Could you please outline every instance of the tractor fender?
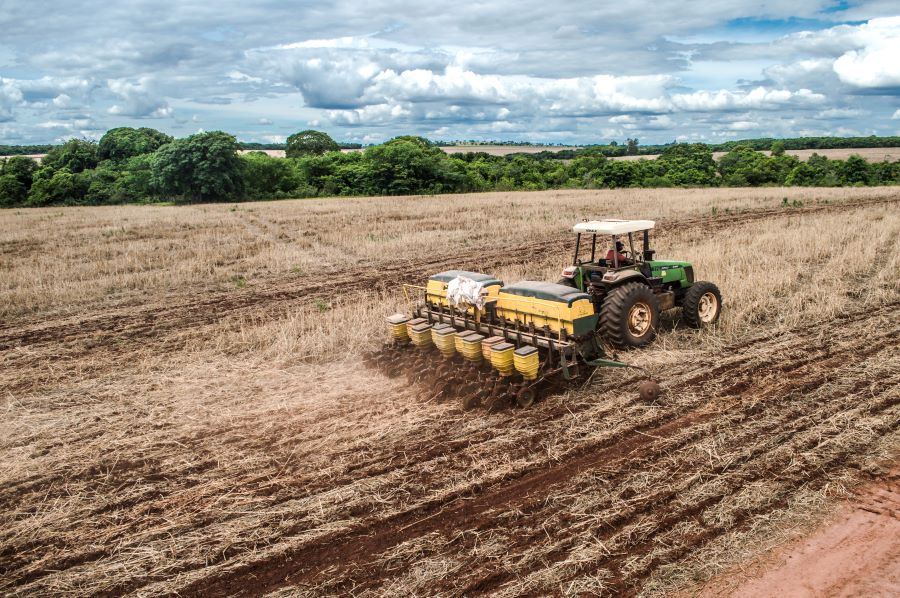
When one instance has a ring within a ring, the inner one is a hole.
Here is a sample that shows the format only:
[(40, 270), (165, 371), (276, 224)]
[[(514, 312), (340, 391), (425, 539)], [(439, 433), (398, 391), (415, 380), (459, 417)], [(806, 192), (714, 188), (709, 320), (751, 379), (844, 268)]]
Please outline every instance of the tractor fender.
[(612, 287), (618, 286), (626, 282), (638, 282), (650, 286), (646, 278), (640, 271), (631, 270), (627, 271), (614, 272), (616, 276), (614, 280), (608, 280), (607, 277), (610, 274), (604, 275), (603, 282)]

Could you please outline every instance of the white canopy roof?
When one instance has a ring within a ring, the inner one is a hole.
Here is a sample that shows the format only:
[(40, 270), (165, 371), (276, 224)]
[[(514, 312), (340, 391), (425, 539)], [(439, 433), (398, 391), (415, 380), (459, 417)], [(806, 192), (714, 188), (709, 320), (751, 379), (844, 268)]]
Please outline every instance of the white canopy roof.
[(646, 230), (654, 228), (655, 222), (648, 220), (602, 220), (600, 221), (586, 221), (576, 224), (573, 228), (573, 232), (578, 233), (598, 234), (607, 235), (619, 235)]

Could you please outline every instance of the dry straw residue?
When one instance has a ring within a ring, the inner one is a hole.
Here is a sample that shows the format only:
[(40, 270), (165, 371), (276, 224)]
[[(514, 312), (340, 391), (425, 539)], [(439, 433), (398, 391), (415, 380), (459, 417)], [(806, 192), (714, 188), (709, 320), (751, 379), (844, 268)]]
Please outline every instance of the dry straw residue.
[[(0, 591), (11, 594), (139, 593), (332, 595), (343, 594), (665, 594), (717, 571), (784, 536), (786, 527), (809, 521), (896, 451), (900, 423), (898, 335), (899, 197), (893, 189), (731, 189), (591, 191), (282, 202), (233, 206), (71, 208), (1, 212), (0, 395), (5, 412), (0, 432)], [(597, 216), (655, 218), (658, 255), (693, 260), (698, 276), (719, 283), (727, 306), (719, 328), (707, 333), (684, 329), (673, 313), (654, 347), (622, 356), (659, 374), (667, 394), (663, 401), (645, 405), (632, 392), (638, 376), (626, 371), (604, 371), (586, 388), (549, 398), (531, 410), (468, 414), (420, 389), (363, 368), (359, 355), (384, 340), (383, 315), (406, 306), (397, 285), (455, 265), (514, 278), (555, 279), (570, 256), (572, 221)]]

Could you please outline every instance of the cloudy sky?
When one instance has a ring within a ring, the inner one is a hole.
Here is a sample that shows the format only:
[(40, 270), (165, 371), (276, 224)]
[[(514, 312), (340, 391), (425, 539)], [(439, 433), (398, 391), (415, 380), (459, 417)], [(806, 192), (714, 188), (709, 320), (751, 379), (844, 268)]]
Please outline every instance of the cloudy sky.
[(277, 142), (305, 127), (325, 130), (338, 140), (374, 143), (402, 134), (419, 134), (434, 139), (516, 140), (558, 143), (595, 143), (637, 137), (644, 143), (697, 140), (710, 141), (767, 136), (900, 134), (900, 3), (893, 1), (774, 0), (722, 0), (699, 2), (648, 0), (549, 2), (545, 0), (435, 1), (386, 0), (313, 2), (235, 0), (162, 2), (158, 0), (1, 0), (0, 17), (0, 143), (48, 143), (75, 136), (95, 139), (114, 126), (150, 126), (180, 137), (201, 130), (225, 130), (245, 141)]

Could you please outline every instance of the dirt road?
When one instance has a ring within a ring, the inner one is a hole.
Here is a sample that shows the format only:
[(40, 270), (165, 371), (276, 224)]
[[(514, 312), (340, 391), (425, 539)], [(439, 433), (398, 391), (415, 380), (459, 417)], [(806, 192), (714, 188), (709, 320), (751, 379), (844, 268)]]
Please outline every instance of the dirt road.
[(775, 549), (754, 563), (730, 570), (704, 585), (701, 591), (687, 593), (705, 598), (726, 595), (735, 598), (771, 597), (792, 598), (810, 598), (824, 596), (865, 596), (873, 598), (886, 598), (900, 595), (900, 482), (900, 470), (895, 469), (879, 476), (856, 492), (856, 496), (829, 518), (825, 524), (801, 539)]

